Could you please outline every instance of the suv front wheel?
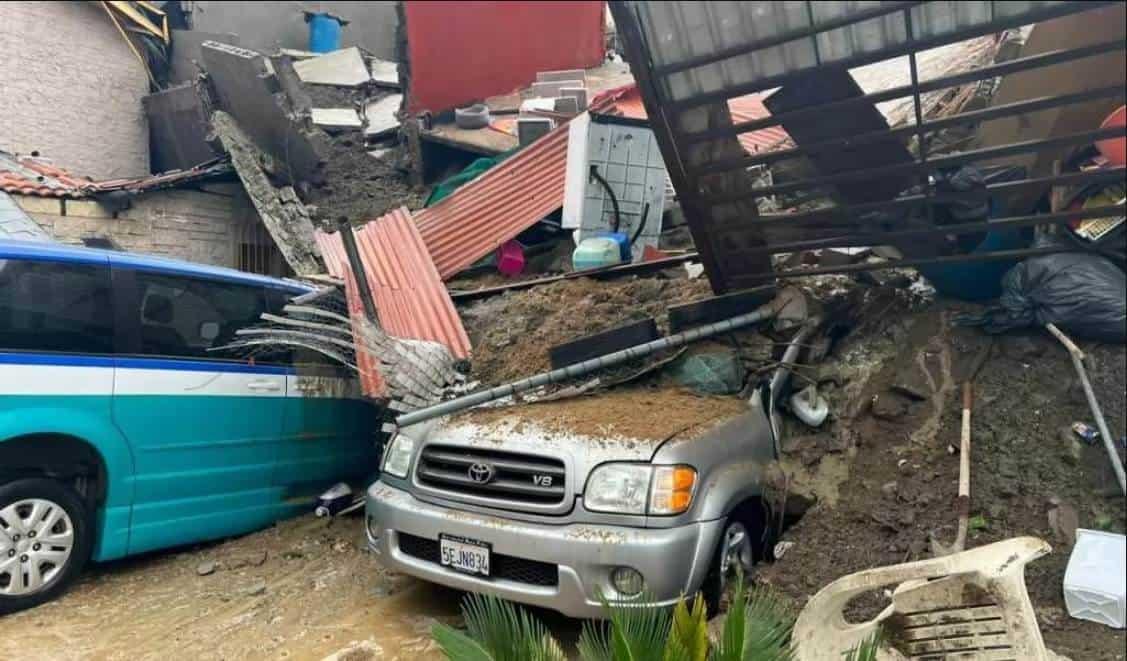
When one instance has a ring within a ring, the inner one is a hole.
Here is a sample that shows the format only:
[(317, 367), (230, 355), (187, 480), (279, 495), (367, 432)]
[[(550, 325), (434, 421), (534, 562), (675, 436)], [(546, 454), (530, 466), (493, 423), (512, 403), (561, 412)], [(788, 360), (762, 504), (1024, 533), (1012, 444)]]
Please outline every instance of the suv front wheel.
[(60, 595), (79, 574), (89, 557), (91, 534), (87, 509), (81, 497), (72, 489), (58, 481), (42, 478), (29, 478), (0, 485), (0, 615), (39, 605)]

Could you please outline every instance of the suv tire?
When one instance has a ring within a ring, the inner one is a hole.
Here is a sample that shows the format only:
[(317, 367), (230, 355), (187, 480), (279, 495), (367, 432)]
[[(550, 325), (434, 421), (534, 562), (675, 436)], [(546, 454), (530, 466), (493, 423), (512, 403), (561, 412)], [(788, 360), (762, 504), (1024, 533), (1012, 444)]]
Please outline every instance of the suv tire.
[(82, 498), (72, 488), (58, 481), (44, 478), (28, 478), (0, 485), (0, 615), (30, 608), (51, 600), (63, 593), (81, 572), (91, 554), (92, 533), (88, 509)]
[[(769, 537), (770, 517), (761, 501), (755, 500), (744, 503), (730, 514), (724, 524), (709, 571), (701, 588), (708, 610), (708, 616), (713, 617), (726, 608), (725, 601), (730, 588), (740, 572), (745, 580), (750, 576), (752, 565), (768, 558), (772, 546)], [(737, 564), (742, 571), (737, 573)]]

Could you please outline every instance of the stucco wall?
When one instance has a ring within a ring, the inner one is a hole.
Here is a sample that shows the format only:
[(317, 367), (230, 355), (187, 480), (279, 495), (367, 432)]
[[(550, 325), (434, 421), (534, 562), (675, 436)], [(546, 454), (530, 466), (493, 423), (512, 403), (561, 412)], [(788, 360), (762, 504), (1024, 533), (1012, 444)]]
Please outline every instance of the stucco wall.
[(63, 243), (82, 245), (82, 239), (92, 237), (107, 237), (126, 251), (159, 255), (219, 266), (236, 267), (238, 244), (244, 224), (259, 222), (248, 197), (240, 190), (231, 195), (188, 190), (164, 190), (132, 197), (130, 207), (118, 211), (92, 200), (68, 200), (12, 195), (17, 204), (57, 240)]
[(27, 154), (35, 151), (76, 175), (104, 179), (149, 174), (148, 129), (140, 99), (149, 91), (146, 72), (98, 4), (85, 2), (0, 2), (0, 149)]
[(397, 19), (394, 1), (381, 0), (368, 2), (350, 1), (324, 2), (301, 2), (199, 1), (192, 3), (192, 29), (208, 32), (238, 34), (240, 46), (269, 54), (280, 48), (306, 49), (308, 45), (308, 26), (304, 20), (303, 11), (328, 12), (350, 21), (342, 30), (342, 47), (360, 45), (376, 56), (390, 60), (395, 60), (395, 38)]

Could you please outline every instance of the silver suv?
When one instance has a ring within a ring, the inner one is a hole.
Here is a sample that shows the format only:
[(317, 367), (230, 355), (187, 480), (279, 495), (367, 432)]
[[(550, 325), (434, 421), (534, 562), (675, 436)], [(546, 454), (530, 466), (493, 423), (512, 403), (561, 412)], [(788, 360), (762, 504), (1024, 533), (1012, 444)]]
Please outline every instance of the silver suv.
[[(611, 600), (639, 600), (645, 595), (664, 605), (702, 589), (714, 607), (738, 565), (746, 571), (767, 547), (768, 516), (761, 498), (766, 466), (775, 459), (775, 437), (767, 398), (758, 391), (748, 405), (695, 431), (657, 440), (629, 439), (549, 427), (517, 405), (483, 423), (478, 409), (405, 428), (386, 446), (381, 477), (367, 491), (367, 533), (370, 547), (389, 568), (447, 586), (552, 609), (575, 618), (601, 618), (600, 594)], [(640, 411), (616, 411), (616, 417), (647, 414)]]

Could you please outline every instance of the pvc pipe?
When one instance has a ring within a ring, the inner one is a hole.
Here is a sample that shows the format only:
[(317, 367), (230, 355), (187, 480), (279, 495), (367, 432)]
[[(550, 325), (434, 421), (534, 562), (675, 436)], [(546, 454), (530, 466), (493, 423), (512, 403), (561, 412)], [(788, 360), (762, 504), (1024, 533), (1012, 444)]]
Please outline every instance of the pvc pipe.
[(401, 428), (462, 410), (531, 389), (583, 375), (604, 368), (616, 365), (666, 349), (678, 347), (692, 342), (754, 324), (773, 317), (777, 314), (776, 303), (772, 302), (755, 311), (655, 340), (531, 377), (453, 399), (398, 416), (395, 424)]

